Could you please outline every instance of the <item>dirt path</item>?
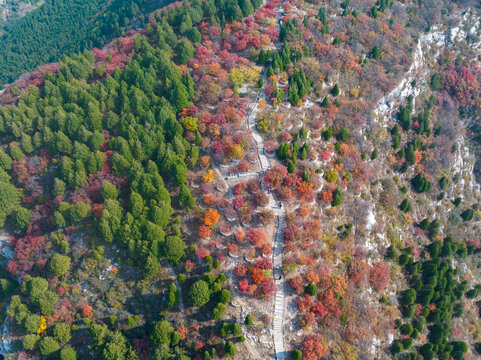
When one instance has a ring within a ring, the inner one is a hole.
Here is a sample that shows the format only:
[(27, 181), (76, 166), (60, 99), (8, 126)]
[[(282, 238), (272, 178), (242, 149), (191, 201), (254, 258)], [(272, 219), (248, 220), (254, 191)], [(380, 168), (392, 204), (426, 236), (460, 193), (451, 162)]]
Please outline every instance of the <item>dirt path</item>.
[(182, 298), (182, 288), (180, 284), (177, 279), (177, 276), (172, 266), (166, 261), (165, 267), (168, 271), (171, 279), (174, 283), (178, 290), (179, 294), (179, 303), (178, 303), (181, 314), (185, 314), (185, 307)]

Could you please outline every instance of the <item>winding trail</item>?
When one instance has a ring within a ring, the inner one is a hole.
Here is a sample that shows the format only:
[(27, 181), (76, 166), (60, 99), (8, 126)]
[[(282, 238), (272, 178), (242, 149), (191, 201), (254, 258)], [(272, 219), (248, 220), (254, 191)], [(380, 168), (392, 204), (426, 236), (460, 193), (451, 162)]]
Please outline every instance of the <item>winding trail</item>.
[(255, 120), (257, 112), (257, 102), (265, 96), (262, 88), (252, 99), (245, 119), (247, 127), (251, 130), (252, 135), (256, 143), (257, 156), (260, 168), (260, 172), (249, 172), (228, 176), (225, 179), (227, 183), (243, 178), (249, 178), (255, 176), (259, 176), (262, 190), (266, 192), (269, 201), (266, 207), (273, 210), (276, 218), (276, 222), (273, 246), (273, 255), (272, 262), (274, 267), (273, 274), (276, 287), (276, 293), (274, 302), (273, 319), (273, 327), (274, 353), (275, 358), (279, 360), (287, 359), (287, 354), (284, 335), (284, 322), (285, 304), (286, 300), (285, 295), (285, 281), (282, 275), (283, 246), (284, 240), (285, 216), (285, 206), (279, 206), (280, 202), (275, 199), (272, 192), (268, 192), (266, 186), (262, 181), (262, 177), (264, 173), (272, 168), (271, 161), (265, 152), (264, 140), (256, 129)]
[[(273, 322), (274, 355), (276, 359), (287, 359), (287, 355), (284, 332), (284, 319), (286, 304), (285, 288), (286, 286), (282, 271), (283, 252), (285, 220), (286, 215), (285, 210), (285, 206), (282, 206), (282, 202), (276, 200), (272, 192), (268, 193), (269, 202), (268, 206), (273, 209), (276, 217), (276, 225), (273, 244), (273, 257), (272, 261), (274, 268), (273, 275), (277, 291), (274, 299)], [(261, 88), (251, 102), (246, 119), (247, 126), (250, 130), (257, 145), (257, 153), (261, 174), (272, 168), (271, 162), (265, 151), (264, 141), (256, 127), (255, 120), (257, 112), (257, 102), (262, 99), (266, 100), (263, 89)], [(276, 24), (281, 27), (280, 23), (282, 7), (280, 6), (276, 8)], [(280, 44), (277, 40), (275, 43), (275, 49), (280, 52)], [(263, 78), (265, 84), (267, 79), (264, 73)], [(265, 191), (265, 184), (263, 185)]]
[[(262, 189), (266, 192), (269, 200), (267, 207), (273, 210), (276, 218), (275, 232), (274, 236), (272, 261), (274, 269), (273, 274), (276, 287), (276, 293), (274, 301), (273, 321), (274, 358), (278, 360), (283, 360), (288, 358), (288, 354), (286, 350), (284, 331), (284, 316), (286, 307), (285, 282), (282, 272), (284, 233), (286, 213), (285, 208), (281, 201), (276, 200), (272, 192), (268, 192), (266, 186), (262, 181), (262, 177), (264, 173), (272, 168), (271, 159), (266, 155), (264, 141), (256, 126), (257, 102), (262, 99), (266, 100), (263, 87), (252, 96), (245, 119), (247, 127), (251, 132), (256, 144), (257, 156), (260, 168), (259, 172), (251, 172), (241, 173), (231, 176), (225, 178), (226, 182), (232, 181), (241, 178), (247, 178), (255, 176), (259, 176)], [(281, 27), (282, 8), (280, 4), (276, 9), (276, 23), (279, 28)], [(274, 42), (275, 51), (280, 51), (281, 45), (279, 41)], [(267, 80), (265, 72), (262, 76), (265, 84)]]
[[(275, 284), (277, 289), (274, 302), (273, 329), (274, 347), (276, 359), (286, 359), (287, 357), (284, 334), (284, 321), (283, 323), (285, 308), (285, 282), (282, 273), (282, 265), (285, 219), (285, 207), (278, 206), (278, 202), (274, 197), (272, 192), (268, 192), (268, 196), (269, 200), (268, 207), (274, 210), (276, 218), (276, 224), (273, 249), (273, 263), (274, 269), (273, 273)], [(256, 112), (255, 107), (260, 97), (264, 95), (262, 89), (254, 99), (249, 112), (246, 118), (247, 125), (251, 130), (253, 137), (257, 144), (257, 153), (262, 175), (266, 171), (271, 169), (271, 162), (264, 152), (264, 140), (256, 129), (254, 121)], [(265, 191), (265, 184), (262, 185)]]
[[(274, 302), (273, 329), (274, 347), (276, 359), (286, 359), (287, 355), (285, 343), (284, 330), (285, 296), (285, 281), (282, 275), (282, 264), (285, 222), (285, 207), (280, 207), (276, 204), (280, 203), (274, 198), (272, 191), (268, 193), (269, 202), (268, 207), (273, 209), (276, 217), (276, 229), (274, 237), (273, 260), (274, 271), (273, 272), (274, 279), (277, 289)], [(247, 124), (250, 129), (257, 144), (257, 153), (260, 166), (262, 173), (267, 170), (271, 169), (271, 162), (264, 152), (264, 141), (256, 128), (254, 121), (256, 112), (255, 107), (260, 95), (264, 96), (262, 89), (255, 98), (246, 119)]]

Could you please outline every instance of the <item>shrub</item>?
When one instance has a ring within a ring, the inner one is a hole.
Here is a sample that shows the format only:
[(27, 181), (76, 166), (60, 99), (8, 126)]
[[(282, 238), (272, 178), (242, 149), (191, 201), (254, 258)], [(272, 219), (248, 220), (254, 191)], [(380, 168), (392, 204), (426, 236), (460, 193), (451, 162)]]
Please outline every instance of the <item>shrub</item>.
[(308, 284), (305, 289), (305, 293), (311, 296), (316, 296), (318, 291), (316, 284), (315, 284), (311, 282), (311, 283)]
[(41, 340), (39, 345), (40, 351), (43, 355), (47, 356), (52, 354), (58, 351), (60, 347), (57, 341), (51, 337), (50, 336), (46, 336)]
[(412, 206), (409, 200), (407, 198), (403, 200), (399, 206), (400, 210), (403, 212), (407, 213), (411, 211), (412, 210)]
[(410, 348), (411, 348), (413, 341), (413, 339), (411, 338), (406, 338), (402, 340), (402, 344), (405, 350), (409, 349)]
[(231, 297), (231, 292), (229, 290), (225, 289), (223, 289), (220, 294), (220, 296), (219, 301), (224, 304), (227, 304)]
[(70, 325), (65, 323), (56, 323), (54, 326), (53, 333), (55, 340), (56, 340), (60, 342), (68, 342), (71, 338), (71, 332)]
[(28, 230), (27, 229), (30, 222), (30, 212), (28, 209), (19, 206), (13, 210), (10, 216), (10, 220), (13, 226), (18, 229), (22, 231)]
[(474, 211), (472, 209), (468, 209), (464, 211), (461, 214), (462, 219), (466, 222), (472, 220), (474, 215)]
[(213, 310), (212, 317), (215, 319), (220, 319), (224, 313), (226, 309), (226, 305), (220, 302), (219, 302)]
[(237, 353), (237, 349), (235, 345), (230, 341), (228, 341), (225, 346), (224, 349), (225, 352), (231, 357), (235, 356)]
[(291, 358), (294, 360), (302, 360), (302, 352), (299, 350), (296, 349), (291, 352)]
[(57, 275), (63, 275), (69, 271), (71, 264), (71, 259), (67, 256), (65, 256), (60, 254), (56, 254), (52, 257), (51, 264), (51, 270)]
[(41, 337), (39, 335), (35, 334), (29, 334), (25, 336), (23, 340), (23, 347), (27, 350), (33, 350), (36, 348), (37, 344)]
[(76, 360), (77, 358), (77, 354), (76, 350), (71, 347), (64, 347), (60, 352), (60, 360)]
[(210, 292), (208, 284), (203, 280), (198, 280), (198, 281), (194, 283), (191, 287), (189, 291), (188, 298), (192, 305), (201, 307), (202, 306), (208, 303), (210, 299)]
[(400, 330), (403, 335), (411, 335), (411, 334), (413, 330), (413, 326), (411, 324), (407, 323), (406, 323), (401, 326)]
[(391, 349), (390, 349), (392, 354), (395, 355), (403, 351), (404, 349), (404, 348), (401, 342), (397, 340), (395, 340), (391, 345)]

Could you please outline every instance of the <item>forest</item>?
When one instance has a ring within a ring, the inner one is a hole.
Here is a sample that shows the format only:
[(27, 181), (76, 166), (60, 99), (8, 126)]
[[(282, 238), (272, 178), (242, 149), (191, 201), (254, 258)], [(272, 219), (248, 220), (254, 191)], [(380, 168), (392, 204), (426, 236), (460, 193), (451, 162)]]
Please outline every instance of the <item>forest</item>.
[[(476, 359), (481, 353), (481, 288), (480, 194), (468, 140), (475, 139), (481, 101), (481, 74), (476, 46), (479, 37), (479, 12), (470, 1), (344, 1), (338, 4), (296, 0), (198, 0), (168, 4), (114, 1), (81, 8), (74, 2), (47, 2), (20, 22), (33, 33), (21, 32), (20, 23), (13, 23), (6, 41), (11, 50), (3, 63), (7, 83), (26, 71), (35, 70), (7, 87), (0, 97), (0, 248), (4, 267), (0, 272), (1, 316), (4, 336), (0, 349), (7, 356), (28, 359), (168, 359), (269, 358), (281, 355), (296, 360), (347, 359)], [(82, 13), (75, 38), (68, 38), (73, 7)], [(13, 57), (36, 53), (44, 55), (16, 64)], [(439, 52), (431, 41), (445, 39)], [(66, 36), (55, 41), (55, 30)], [(447, 31), (439, 23), (460, 31)]]
[(13, 81), (23, 74), (31, 71), (42, 65), (59, 61), (63, 55), (69, 56), (94, 47), (101, 47), (111, 40), (121, 35), (134, 25), (137, 27), (145, 25), (147, 14), (151, 6), (161, 7), (168, 4), (168, 1), (158, 1), (146, 7), (146, 0), (139, 0), (128, 2), (119, 0), (101, 1), (47, 0), (39, 8), (20, 19), (6, 25), (1, 39), (2, 45), (0, 52), (0, 83), (4, 85)]

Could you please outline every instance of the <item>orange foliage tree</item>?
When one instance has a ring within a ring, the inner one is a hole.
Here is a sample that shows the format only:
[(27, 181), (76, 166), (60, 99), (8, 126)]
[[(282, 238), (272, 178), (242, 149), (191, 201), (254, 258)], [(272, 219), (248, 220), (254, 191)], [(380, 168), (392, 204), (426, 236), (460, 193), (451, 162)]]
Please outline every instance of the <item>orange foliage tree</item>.
[(210, 165), (210, 156), (206, 156), (208, 155), (204, 156), (203, 156), (200, 158), (202, 166), (207, 167)]
[(319, 274), (318, 274), (313, 271), (309, 271), (306, 275), (306, 281), (309, 282), (318, 283), (320, 280)]
[(207, 210), (204, 216), (204, 224), (207, 226), (215, 226), (218, 222), (220, 218), (220, 213), (219, 215), (216, 209), (210, 209), (208, 210)]
[(331, 191), (324, 191), (326, 192), (322, 192), (322, 201), (327, 202), (327, 203), (332, 202), (333, 198), (333, 195)]
[(235, 237), (238, 242), (243, 242), (243, 241), (245, 238), (245, 232), (241, 229), (239, 229), (236, 233)]
[(265, 279), (264, 271), (256, 267), (250, 267), (249, 269), (249, 273), (250, 271), (252, 281), (256, 284), (262, 283)]
[(177, 329), (177, 330), (179, 334), (181, 339), (185, 339), (187, 336), (189, 332), (187, 328), (184, 325), (180, 325)]
[(322, 343), (321, 338), (313, 334), (310, 334), (305, 337), (302, 343), (302, 351), (303, 355), (302, 360), (319, 360), (324, 356), (328, 354), (328, 346)]
[(304, 181), (302, 181), (299, 185), (297, 189), (298, 192), (301, 197), (303, 197), (311, 193), (314, 187), (314, 185), (306, 182)]

